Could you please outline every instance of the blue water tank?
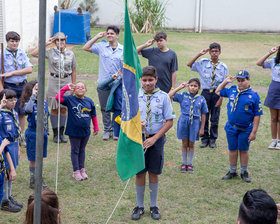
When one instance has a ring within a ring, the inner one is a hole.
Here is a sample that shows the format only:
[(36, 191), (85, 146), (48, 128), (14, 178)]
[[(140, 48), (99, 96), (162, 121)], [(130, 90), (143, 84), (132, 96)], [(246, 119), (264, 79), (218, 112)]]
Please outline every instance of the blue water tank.
[(60, 31), (67, 35), (67, 44), (83, 44), (87, 42), (91, 37), (90, 32), (90, 14), (84, 10), (82, 15), (78, 14), (77, 9), (60, 9), (59, 13), (56, 13), (55, 12), (54, 18), (53, 35), (58, 32), (59, 32), (59, 15), (60, 13)]

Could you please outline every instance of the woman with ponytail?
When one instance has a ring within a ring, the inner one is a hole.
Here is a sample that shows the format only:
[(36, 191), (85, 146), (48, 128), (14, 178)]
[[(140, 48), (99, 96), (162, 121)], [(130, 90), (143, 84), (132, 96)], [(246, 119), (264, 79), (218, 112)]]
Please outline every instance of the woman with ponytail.
[[(280, 69), (279, 65), (280, 59), (280, 50), (279, 46), (276, 46), (271, 49), (263, 56), (257, 61), (257, 66), (261, 66), (265, 69), (270, 69), (271, 71), (271, 75), (272, 79), (271, 83), (269, 87), (268, 93), (264, 103), (265, 106), (269, 107), (270, 111), (271, 119), (271, 127), (272, 141), (270, 145), (267, 147), (270, 149), (276, 149), (280, 150)], [(276, 52), (277, 52), (276, 57), (269, 59), (268, 58), (275, 53)]]

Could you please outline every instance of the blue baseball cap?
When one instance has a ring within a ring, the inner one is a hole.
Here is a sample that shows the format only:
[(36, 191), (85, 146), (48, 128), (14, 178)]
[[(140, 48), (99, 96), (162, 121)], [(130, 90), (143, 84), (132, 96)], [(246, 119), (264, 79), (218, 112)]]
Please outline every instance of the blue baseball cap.
[(249, 72), (245, 70), (240, 70), (237, 74), (236, 78), (240, 78), (245, 79), (246, 78), (250, 78)]

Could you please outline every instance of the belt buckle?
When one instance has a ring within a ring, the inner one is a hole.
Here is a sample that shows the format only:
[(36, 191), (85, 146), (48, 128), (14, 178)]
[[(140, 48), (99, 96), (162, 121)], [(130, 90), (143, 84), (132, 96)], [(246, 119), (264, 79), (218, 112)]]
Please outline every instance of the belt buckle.
[(15, 83), (16, 86), (19, 86), (21, 84), (19, 83)]
[(145, 134), (145, 135), (147, 139), (150, 135), (149, 134)]
[(211, 93), (214, 92), (214, 89), (209, 89), (210, 94)]

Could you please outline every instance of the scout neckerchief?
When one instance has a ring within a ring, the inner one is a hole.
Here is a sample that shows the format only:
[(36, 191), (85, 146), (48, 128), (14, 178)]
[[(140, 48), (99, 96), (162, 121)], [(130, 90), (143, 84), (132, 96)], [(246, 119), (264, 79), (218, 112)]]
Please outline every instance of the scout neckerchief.
[(152, 92), (151, 94), (147, 93), (143, 87), (141, 88), (143, 89), (145, 96), (146, 94), (147, 99), (146, 112), (146, 123), (150, 122), (149, 123), (150, 130), (152, 130), (151, 127), (151, 107), (150, 102), (151, 104), (150, 100), (153, 94), (161, 90), (159, 88), (155, 88)]
[(4, 159), (2, 153), (0, 155), (0, 167), (1, 165), (0, 172), (0, 176), (3, 171), (4, 173), (6, 169), (5, 168), (5, 164)]
[(211, 63), (213, 67), (213, 69), (211, 77), (211, 89), (215, 88), (214, 87), (215, 81), (215, 74), (216, 76), (215, 72), (217, 67), (219, 63), (219, 61), (216, 63), (215, 63), (211, 61)]
[(60, 57), (60, 77), (63, 78), (64, 78), (64, 74), (65, 72), (64, 68), (65, 62), (65, 49), (60, 52), (59, 51), (58, 49), (54, 49), (55, 53)]
[(7, 48), (8, 51), (12, 54), (15, 68), (16, 71), (18, 68), (17, 59), (16, 61), (17, 50), (13, 51)]
[(240, 95), (247, 91), (251, 89), (250, 85), (247, 89), (241, 90), (238, 88), (237, 89), (238, 93), (233, 103), (233, 105), (231, 111), (232, 112), (233, 112), (237, 109), (236, 108)]
[(14, 109), (10, 109), (12, 110), (2, 108), (1, 110), (0, 108), (0, 111), (12, 114), (16, 128), (20, 138), (21, 135), (21, 130), (18, 120), (16, 116), (15, 111)]
[(190, 124), (192, 124), (193, 120), (193, 109), (194, 103), (196, 100), (196, 99), (201, 95), (197, 94), (192, 98), (190, 92), (188, 95), (189, 100), (191, 101), (190, 112), (189, 116)]

